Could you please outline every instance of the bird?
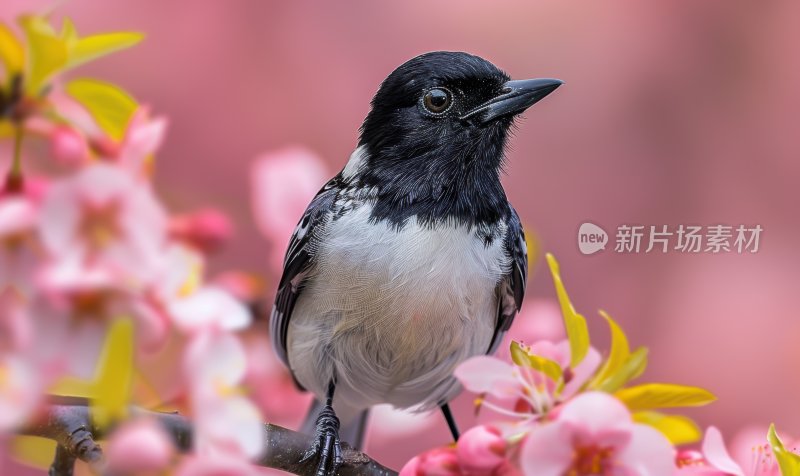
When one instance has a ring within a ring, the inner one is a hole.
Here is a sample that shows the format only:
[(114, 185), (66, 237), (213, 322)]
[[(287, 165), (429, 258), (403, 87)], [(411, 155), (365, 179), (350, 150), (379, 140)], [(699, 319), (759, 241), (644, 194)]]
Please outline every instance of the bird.
[(314, 444), (304, 458), (317, 458), (317, 476), (334, 475), (342, 463), (341, 440), (360, 447), (368, 408), (383, 403), (420, 412), (440, 408), (456, 441), (459, 432), (447, 403), (462, 390), (453, 373), (456, 366), (470, 357), (494, 353), (522, 304), (527, 280), (527, 246), (519, 216), (508, 200), (501, 184), (508, 138), (518, 115), (559, 87), (563, 81), (551, 78), (516, 80), (485, 59), (465, 52), (435, 51), (416, 56), (397, 67), (380, 85), (360, 129), (358, 144), (341, 171), (328, 181), (308, 205), (290, 239), (270, 319), (271, 339), (278, 355), (290, 371), (297, 385), (317, 397), (304, 429), (315, 434)]

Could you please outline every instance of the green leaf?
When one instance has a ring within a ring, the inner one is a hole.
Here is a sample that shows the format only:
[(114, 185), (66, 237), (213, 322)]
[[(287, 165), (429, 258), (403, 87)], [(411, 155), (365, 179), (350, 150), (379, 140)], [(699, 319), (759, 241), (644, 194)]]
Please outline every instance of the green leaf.
[(80, 65), (121, 50), (129, 48), (137, 44), (144, 38), (143, 34), (136, 32), (113, 32), (115, 33), (99, 34), (78, 39), (70, 48), (68, 60), (66, 67), (71, 68)]
[(516, 365), (533, 369), (546, 375), (557, 383), (562, 377), (563, 372), (559, 364), (553, 360), (540, 356), (531, 354), (521, 347), (518, 342), (512, 340), (511, 347), (511, 352), (512, 360)]
[(25, 62), (25, 54), (23, 46), (16, 36), (6, 24), (0, 21), (0, 60), (3, 63), (8, 74), (7, 78), (15, 74), (22, 72)]
[(768, 433), (767, 438), (780, 469), (782, 476), (795, 476), (800, 475), (800, 456), (787, 450), (786, 449), (776, 432), (775, 425), (771, 423)]
[(67, 64), (67, 44), (57, 36), (45, 19), (37, 16), (23, 16), (20, 20), (21, 25), (26, 34), (29, 51), (26, 80), (26, 90), (33, 95), (38, 95), (54, 73), (60, 70)]
[(70, 82), (66, 85), (66, 92), (78, 101), (87, 109), (99, 126), (115, 140), (120, 140), (124, 135), (127, 126), (138, 105), (134, 99), (125, 91), (111, 83), (90, 79), (77, 79)]
[(650, 383), (622, 389), (617, 391), (614, 395), (626, 404), (632, 412), (662, 408), (696, 406), (701, 406), (712, 402), (717, 399), (712, 393), (699, 387), (667, 384)]
[(680, 415), (669, 415), (658, 412), (650, 411), (643, 411), (632, 414), (634, 421), (652, 426), (666, 436), (669, 441), (674, 445), (683, 445), (693, 443), (699, 441), (702, 436), (702, 432), (695, 422), (690, 418)]
[(626, 335), (619, 325), (604, 311), (600, 309), (599, 313), (607, 322), (610, 328), (611, 338), (611, 349), (608, 357), (603, 365), (589, 384), (589, 388), (596, 388), (598, 384), (606, 380), (624, 365), (625, 361), (629, 358), (630, 354), (629, 344)]
[(590, 339), (587, 324), (584, 317), (576, 312), (571, 302), (563, 284), (560, 274), (560, 268), (558, 263), (553, 255), (549, 253), (546, 256), (556, 290), (561, 309), (570, 346), (571, 355), (570, 362), (570, 367), (574, 368), (585, 358), (590, 346)]
[(625, 363), (621, 366), (605, 380), (597, 384), (596, 389), (612, 393), (623, 387), (625, 384), (641, 375), (644, 371), (647, 365), (647, 361), (648, 348), (641, 347), (631, 353)]

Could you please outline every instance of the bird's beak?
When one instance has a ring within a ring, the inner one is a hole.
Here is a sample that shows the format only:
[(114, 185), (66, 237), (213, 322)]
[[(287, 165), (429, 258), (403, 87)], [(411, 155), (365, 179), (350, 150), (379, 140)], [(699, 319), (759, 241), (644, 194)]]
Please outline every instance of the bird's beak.
[(479, 119), (483, 123), (488, 123), (500, 117), (519, 114), (551, 93), (563, 83), (560, 79), (544, 79), (514, 80), (505, 83), (501, 94), (466, 113), (460, 119), (466, 119), (480, 115)]

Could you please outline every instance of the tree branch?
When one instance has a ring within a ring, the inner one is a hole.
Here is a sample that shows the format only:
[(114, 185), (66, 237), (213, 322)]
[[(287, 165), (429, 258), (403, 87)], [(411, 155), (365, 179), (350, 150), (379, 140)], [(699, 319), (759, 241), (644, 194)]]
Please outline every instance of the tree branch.
[[(88, 463), (97, 474), (103, 474), (104, 459), (101, 447), (95, 442), (94, 438), (104, 438), (107, 432), (92, 423), (88, 406), (81, 404), (53, 404), (46, 407), (39, 418), (29, 426), (21, 430), (20, 434), (48, 438), (57, 442), (56, 453), (48, 474), (52, 476), (72, 476), (75, 461), (80, 460)], [(272, 424), (264, 424), (266, 446), (264, 454), (256, 464), (300, 475), (315, 473), (316, 459), (302, 461), (307, 450), (314, 442), (312, 437)], [(134, 417), (151, 417), (160, 423), (172, 438), (177, 448), (184, 453), (192, 449), (192, 425), (188, 419), (176, 413), (165, 413), (134, 409)], [(338, 476), (396, 476), (397, 472), (390, 469), (373, 460), (367, 455), (342, 443), (344, 462), (338, 472)]]

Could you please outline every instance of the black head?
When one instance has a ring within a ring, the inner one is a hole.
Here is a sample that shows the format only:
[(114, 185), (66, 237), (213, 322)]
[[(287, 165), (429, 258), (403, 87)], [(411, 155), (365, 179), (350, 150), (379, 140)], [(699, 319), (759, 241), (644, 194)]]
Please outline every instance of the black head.
[(374, 211), (375, 218), (401, 222), (413, 214), (424, 220), (451, 218), (470, 223), (492, 221), (504, 214), (505, 196), (498, 180), (507, 136), (515, 116), (557, 88), (562, 81), (547, 79), (511, 81), (508, 75), (483, 58), (461, 52), (432, 52), (415, 57), (394, 70), (383, 82), (372, 101), (372, 107), (362, 126), (359, 145), (366, 150), (365, 162), (360, 169), (358, 178), (362, 185), (378, 188), (378, 203)]

